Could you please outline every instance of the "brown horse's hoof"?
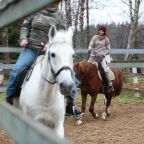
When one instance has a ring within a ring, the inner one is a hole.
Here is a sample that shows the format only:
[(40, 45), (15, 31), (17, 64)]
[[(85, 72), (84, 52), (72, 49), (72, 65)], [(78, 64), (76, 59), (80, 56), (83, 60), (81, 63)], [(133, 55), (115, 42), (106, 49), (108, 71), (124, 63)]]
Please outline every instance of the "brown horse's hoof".
[(107, 114), (108, 117), (110, 117), (110, 111), (108, 111)]
[(98, 119), (99, 115), (97, 112), (94, 117), (96, 119)]

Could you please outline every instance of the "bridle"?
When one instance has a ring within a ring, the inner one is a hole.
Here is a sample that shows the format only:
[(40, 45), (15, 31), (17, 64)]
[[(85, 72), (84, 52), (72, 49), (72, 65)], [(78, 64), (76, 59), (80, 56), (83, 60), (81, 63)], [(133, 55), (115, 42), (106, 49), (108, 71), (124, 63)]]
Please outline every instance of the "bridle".
[[(50, 53), (51, 55), (50, 51), (50, 47), (54, 44), (57, 42), (50, 44), (49, 46), (48, 57), (48, 61), (50, 65), (50, 68), (54, 81), (51, 81), (46, 78), (42, 75), (42, 78), (47, 82), (50, 84), (52, 84), (52, 85), (56, 83), (57, 82), (56, 79), (59, 74), (64, 70), (70, 70), (72, 76), (73, 71), (72, 70), (69, 66), (63, 66), (56, 72), (54, 71), (51, 61)], [(41, 62), (41, 64), (42, 64), (42, 63)]]

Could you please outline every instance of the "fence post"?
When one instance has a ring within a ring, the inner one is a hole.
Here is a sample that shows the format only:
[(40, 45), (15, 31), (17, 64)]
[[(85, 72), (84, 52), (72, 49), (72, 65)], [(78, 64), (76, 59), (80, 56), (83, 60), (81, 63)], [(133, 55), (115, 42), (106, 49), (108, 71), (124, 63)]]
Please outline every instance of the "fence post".
[[(136, 76), (134, 77), (133, 78), (133, 82), (134, 84), (138, 84), (138, 77)], [(132, 73), (137, 74), (137, 68), (136, 67), (132, 67)], [(139, 95), (139, 92), (138, 92), (134, 93), (135, 98), (136, 97), (139, 97), (140, 93)], [(139, 88), (134, 88), (137, 89)]]

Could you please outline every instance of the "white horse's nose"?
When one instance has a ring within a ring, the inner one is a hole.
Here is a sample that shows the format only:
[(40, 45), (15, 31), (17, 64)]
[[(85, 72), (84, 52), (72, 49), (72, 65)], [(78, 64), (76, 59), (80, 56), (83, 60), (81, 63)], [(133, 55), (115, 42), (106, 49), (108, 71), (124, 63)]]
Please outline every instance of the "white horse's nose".
[(60, 88), (61, 94), (66, 95), (64, 96), (70, 95), (70, 93), (72, 89), (74, 86), (74, 82), (68, 84), (64, 82), (61, 82), (60, 84)]

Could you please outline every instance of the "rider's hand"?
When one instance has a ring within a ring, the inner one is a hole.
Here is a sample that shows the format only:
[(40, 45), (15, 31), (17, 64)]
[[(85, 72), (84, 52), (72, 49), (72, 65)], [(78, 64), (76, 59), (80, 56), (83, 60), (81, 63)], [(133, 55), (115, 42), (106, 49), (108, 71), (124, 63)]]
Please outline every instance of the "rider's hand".
[(20, 46), (24, 48), (27, 46), (28, 42), (26, 39), (22, 39), (20, 42)]
[(48, 48), (48, 44), (47, 42), (44, 46), (43, 51), (46, 51)]

